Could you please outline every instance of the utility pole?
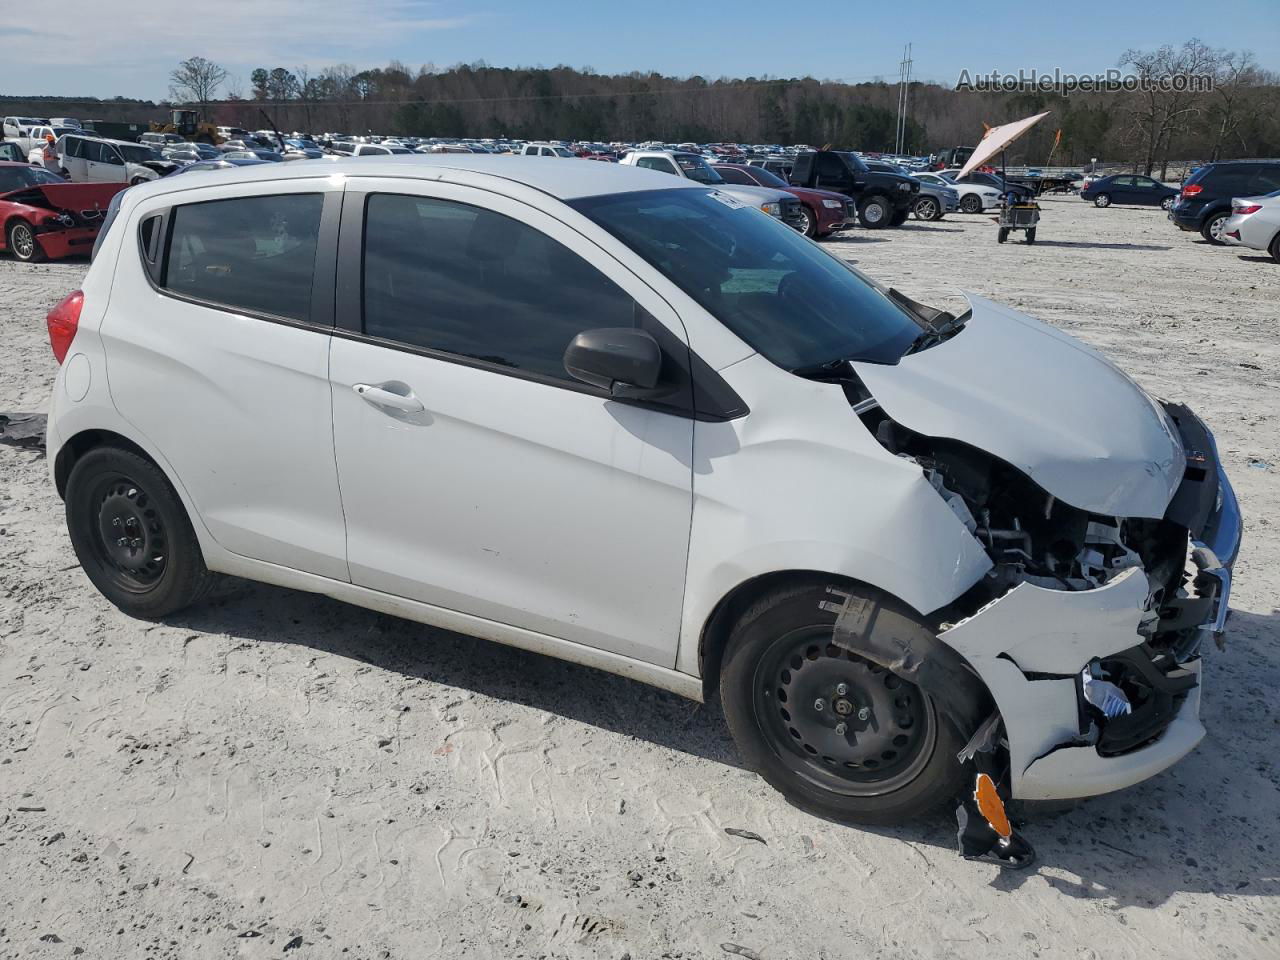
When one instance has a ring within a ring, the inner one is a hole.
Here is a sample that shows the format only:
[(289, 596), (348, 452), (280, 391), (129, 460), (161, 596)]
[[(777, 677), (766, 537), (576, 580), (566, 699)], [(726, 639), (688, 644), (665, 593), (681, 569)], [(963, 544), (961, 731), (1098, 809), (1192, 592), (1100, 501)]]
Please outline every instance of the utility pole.
[(902, 155), (905, 151), (909, 87), (913, 62), (911, 56), (912, 44), (908, 43), (904, 48), (903, 58), (900, 62), (900, 81), (898, 103), (898, 112), (895, 139), (895, 154)]

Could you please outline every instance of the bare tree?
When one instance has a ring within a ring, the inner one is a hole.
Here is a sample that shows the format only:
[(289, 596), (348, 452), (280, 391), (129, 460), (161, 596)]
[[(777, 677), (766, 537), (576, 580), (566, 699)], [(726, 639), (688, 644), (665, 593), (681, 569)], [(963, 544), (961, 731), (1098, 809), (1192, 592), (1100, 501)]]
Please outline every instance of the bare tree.
[(1120, 65), (1132, 67), (1140, 84), (1130, 111), (1134, 121), (1131, 131), (1143, 151), (1142, 171), (1150, 177), (1158, 158), (1162, 164), (1161, 179), (1166, 175), (1170, 148), (1176, 135), (1184, 130), (1201, 110), (1205, 94), (1189, 84), (1171, 84), (1167, 82), (1176, 77), (1187, 78), (1211, 73), (1217, 61), (1217, 53), (1198, 40), (1192, 39), (1178, 48), (1166, 45), (1154, 51), (1127, 50), (1120, 58)]
[(207, 113), (209, 105), (218, 89), (228, 77), (227, 71), (219, 65), (202, 57), (196, 56), (183, 61), (172, 72), (170, 78), (170, 97), (175, 101), (196, 103), (200, 105), (202, 120)]
[(1240, 96), (1245, 89), (1253, 86), (1258, 79), (1256, 65), (1251, 51), (1237, 52), (1222, 52), (1216, 65), (1213, 104), (1210, 110), (1213, 122), (1213, 144), (1209, 161), (1218, 161), (1226, 140), (1236, 132), (1244, 118), (1238, 109)]

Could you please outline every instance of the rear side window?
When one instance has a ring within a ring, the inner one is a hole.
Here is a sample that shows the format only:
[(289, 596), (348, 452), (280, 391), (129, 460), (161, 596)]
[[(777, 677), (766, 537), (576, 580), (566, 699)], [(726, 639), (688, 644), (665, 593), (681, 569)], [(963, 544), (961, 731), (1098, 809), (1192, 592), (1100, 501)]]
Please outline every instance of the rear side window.
[(632, 299), (599, 271), (557, 241), (519, 221), (488, 210), (452, 201), (377, 193), (369, 198), (366, 215), (364, 259), (364, 332), (371, 336), (478, 360), (546, 377), (572, 381), (563, 366), (563, 355), (572, 338), (587, 328), (635, 326), (638, 308)]
[(1199, 181), (1205, 189), (1215, 194), (1228, 194), (1237, 195), (1247, 193), (1254, 178), (1255, 169), (1235, 167), (1221, 167), (1213, 169)]
[(300, 320), (309, 319), (323, 195), (318, 193), (236, 198), (173, 207), (168, 253), (162, 286), (176, 294), (236, 310)]

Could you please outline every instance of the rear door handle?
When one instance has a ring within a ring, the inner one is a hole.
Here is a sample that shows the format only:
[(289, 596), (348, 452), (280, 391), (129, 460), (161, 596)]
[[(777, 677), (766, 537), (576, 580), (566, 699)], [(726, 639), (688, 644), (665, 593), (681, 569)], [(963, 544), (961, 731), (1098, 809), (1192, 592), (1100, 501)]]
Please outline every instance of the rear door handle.
[(411, 392), (407, 395), (402, 395), (386, 389), (380, 386), (361, 383), (351, 385), (354, 392), (368, 402), (376, 406), (393, 409), (407, 413), (421, 413), (425, 408), (422, 402)]

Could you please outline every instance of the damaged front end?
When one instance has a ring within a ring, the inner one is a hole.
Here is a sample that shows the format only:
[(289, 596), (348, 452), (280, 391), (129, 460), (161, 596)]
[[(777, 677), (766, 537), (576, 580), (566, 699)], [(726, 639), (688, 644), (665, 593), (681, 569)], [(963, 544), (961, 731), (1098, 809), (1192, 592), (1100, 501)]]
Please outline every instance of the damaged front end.
[[(856, 413), (886, 451), (912, 462), (990, 558), (991, 568), (957, 600), (931, 614), (940, 640), (961, 654), (988, 687), (1002, 724), (995, 742), (1007, 763), (1007, 789), (1015, 799), (1054, 799), (1089, 796), (1129, 786), (1164, 770), (1194, 748), (1206, 732), (1198, 719), (1201, 645), (1208, 636), (1221, 641), (1241, 527), (1239, 511), (1209, 430), (1185, 407), (1154, 402), (1098, 355), (1054, 332), (1020, 315), (985, 310), (979, 334), (964, 333), (893, 369), (859, 364), (841, 381)], [(1008, 376), (1029, 397), (1001, 423), (970, 411), (986, 406), (993, 416), (1010, 385), (973, 381), (982, 350), (1000, 350), (996, 336), (1035, 348), (1035, 359)], [(1054, 387), (1072, 378), (1097, 385), (1089, 420), (1064, 423), (1052, 408)]]

